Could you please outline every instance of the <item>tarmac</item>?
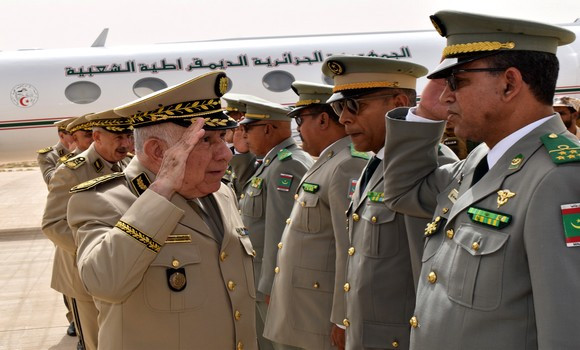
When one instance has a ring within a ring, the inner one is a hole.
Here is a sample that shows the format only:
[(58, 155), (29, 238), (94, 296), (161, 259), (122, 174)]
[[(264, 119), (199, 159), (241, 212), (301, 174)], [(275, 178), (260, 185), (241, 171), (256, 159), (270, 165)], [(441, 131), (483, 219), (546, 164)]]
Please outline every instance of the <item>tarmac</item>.
[(47, 188), (37, 167), (0, 169), (0, 350), (76, 350), (77, 338), (66, 335), (68, 324), (62, 295), (50, 288), (54, 246), (42, 233), (40, 227), (46, 200)]

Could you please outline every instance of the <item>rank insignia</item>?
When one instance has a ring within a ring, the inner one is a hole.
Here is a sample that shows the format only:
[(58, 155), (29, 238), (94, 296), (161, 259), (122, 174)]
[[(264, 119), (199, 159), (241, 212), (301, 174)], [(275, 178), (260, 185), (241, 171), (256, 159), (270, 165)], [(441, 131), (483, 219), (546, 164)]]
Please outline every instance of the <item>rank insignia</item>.
[(65, 155), (66, 154), (66, 150), (64, 149), (60, 149), (59, 151), (58, 149), (58, 153), (57, 151), (59, 157), (61, 157)]
[(369, 191), (368, 193), (367, 191), (367, 196), (371, 202), (375, 202), (382, 203), (385, 201), (384, 196), (384, 192), (377, 192)]
[(564, 136), (553, 133), (541, 136), (541, 140), (548, 151), (551, 158), (554, 163), (559, 164), (580, 161), (580, 145)]
[(280, 150), (277, 155), (278, 157), (281, 161), (291, 158), (292, 154), (292, 152), (284, 148), (285, 149)]
[(54, 147), (51, 146), (38, 150), (37, 151), (38, 154), (45, 154), (53, 150), (53, 148)]
[(506, 227), (510, 223), (511, 219), (511, 215), (490, 211), (475, 207), (469, 207), (467, 213), (471, 220), (474, 222), (494, 227), (500, 229)]
[(253, 188), (260, 189), (262, 188), (263, 180), (262, 178), (256, 177), (251, 180), (251, 187)]
[(307, 192), (314, 193), (318, 191), (319, 190), (319, 186), (320, 185), (316, 184), (307, 183), (306, 182), (302, 184), (302, 189)]
[(563, 220), (565, 238), (567, 247), (580, 247), (580, 203), (571, 204), (561, 205), (562, 218)]
[(348, 199), (352, 199), (354, 193), (355, 193), (357, 182), (358, 184), (358, 179), (351, 179), (348, 194)]
[(77, 157), (64, 162), (64, 163), (68, 168), (74, 170), (78, 168), (84, 164), (86, 160), (84, 157)]
[(432, 222), (429, 222), (426, 226), (424, 231), (424, 235), (428, 237), (436, 233), (437, 233), (440, 228), (440, 227), (444, 226), (444, 222), (447, 220), (438, 216), (434, 218)]
[(505, 189), (497, 192), (498, 196), (497, 201), (497, 208), (499, 208), (503, 205), (507, 203), (509, 199), (515, 196), (516, 194), (507, 189)]
[(281, 173), (278, 179), (277, 186), (278, 187), (276, 187), (278, 191), (284, 191), (286, 192), (290, 191), (291, 183), (292, 185), (293, 175)]
[(182, 243), (190, 243), (192, 242), (191, 235), (187, 234), (170, 234), (166, 239), (165, 244)]
[(458, 190), (457, 189), (453, 189), (449, 192), (448, 197), (448, 199), (453, 203), (455, 203), (457, 201), (459, 194)]
[(59, 160), (62, 163), (66, 162), (66, 161), (74, 156), (74, 153), (69, 153), (67, 154), (66, 154), (60, 157)]
[(104, 167), (104, 166), (101, 160), (97, 158), (93, 164), (94, 168), (95, 168), (96, 172), (100, 172)]
[(136, 177), (131, 180), (132, 187), (133, 187), (136, 192), (140, 195), (147, 190), (147, 189), (151, 183), (148, 177), (145, 173), (141, 173)]
[(236, 230), (239, 236), (248, 236), (249, 234), (249, 232), (247, 228), (243, 227), (237, 227)]
[(117, 173), (108, 174), (89, 180), (73, 187), (69, 190), (69, 193), (75, 193), (84, 191), (92, 188), (98, 185), (98, 184), (106, 182), (112, 179), (118, 178), (124, 176), (124, 173), (120, 172), (115, 172)]
[(179, 292), (186, 288), (187, 282), (186, 276), (184, 267), (177, 269), (167, 269), (166, 272), (167, 277), (168, 285), (171, 290), (175, 292)]
[(522, 154), (518, 154), (511, 160), (510, 165), (508, 168), (509, 170), (513, 170), (518, 169), (521, 165), (523, 161), (524, 157)]
[(350, 152), (352, 157), (361, 158), (367, 160), (371, 159), (370, 158), (370, 157), (366, 152), (362, 152), (358, 151), (355, 149), (353, 144), (351, 142), (350, 147)]

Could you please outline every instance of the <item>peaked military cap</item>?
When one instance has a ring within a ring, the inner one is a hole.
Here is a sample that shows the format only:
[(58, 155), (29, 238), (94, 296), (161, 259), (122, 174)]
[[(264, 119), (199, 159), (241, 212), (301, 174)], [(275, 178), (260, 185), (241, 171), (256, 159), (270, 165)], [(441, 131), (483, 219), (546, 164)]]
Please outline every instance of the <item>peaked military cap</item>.
[(221, 106), (220, 97), (227, 91), (228, 80), (224, 71), (214, 71), (153, 93), (114, 109), (115, 114), (128, 118), (132, 126), (136, 128), (162, 123), (171, 122), (186, 127), (190, 126), (195, 119), (204, 118), (205, 122), (204, 130), (217, 130), (237, 127), (236, 121), (226, 115)]
[(322, 70), (325, 75), (334, 79), (335, 84), (333, 90), (334, 93), (327, 102), (328, 103), (342, 99), (372, 92), (372, 89), (383, 88), (397, 88), (416, 89), (416, 79), (427, 74), (428, 70), (423, 66), (411, 62), (385, 58), (350, 55), (334, 55), (327, 58), (323, 63)]
[(92, 123), (86, 119), (88, 116), (95, 113), (89, 113), (77, 118), (69, 124), (67, 126), (67, 131), (72, 134), (73, 133), (80, 130), (87, 131), (92, 131)]
[(133, 129), (128, 118), (122, 117), (117, 114), (112, 110), (109, 110), (93, 114), (87, 116), (87, 120), (88, 120), (92, 123), (92, 127), (100, 127), (110, 132), (115, 133), (123, 133), (132, 132)]
[(230, 93), (226, 93), (222, 98), (226, 103), (228, 105), (224, 108), (228, 112), (237, 112), (246, 113), (246, 105), (240, 102), (241, 99), (245, 99), (247, 100), (252, 99), (253, 96), (244, 94)]
[(60, 120), (54, 123), (53, 125), (57, 127), (58, 131), (67, 131), (67, 126), (71, 123), (77, 118), (75, 117), (70, 117), (72, 118), (68, 118)]
[(545, 52), (555, 54), (558, 46), (568, 44), (574, 41), (576, 35), (569, 30), (556, 26), (531, 21), (452, 11), (440, 11), (430, 17), (435, 28), (440, 35), (447, 38), (447, 45), (443, 51), (443, 62), (427, 77), (431, 79), (444, 77), (450, 74), (452, 67), (493, 55), (502, 51), (530, 51)]
[(568, 107), (574, 109), (576, 112), (580, 110), (580, 99), (575, 98), (567, 96), (559, 96), (554, 98), (553, 107)]
[(331, 96), (333, 87), (330, 85), (321, 84), (299, 81), (295, 81), (292, 85), (292, 90), (300, 97), (294, 108), (288, 115), (291, 117), (296, 117), (302, 109), (304, 109), (312, 105), (321, 105), (326, 104), (326, 102)]
[(240, 102), (246, 105), (246, 111), (244, 119), (239, 124), (247, 124), (259, 121), (285, 121), (290, 122), (291, 118), (286, 115), (290, 112), (290, 108), (284, 106), (273, 102), (262, 100), (251, 100), (241, 99)]

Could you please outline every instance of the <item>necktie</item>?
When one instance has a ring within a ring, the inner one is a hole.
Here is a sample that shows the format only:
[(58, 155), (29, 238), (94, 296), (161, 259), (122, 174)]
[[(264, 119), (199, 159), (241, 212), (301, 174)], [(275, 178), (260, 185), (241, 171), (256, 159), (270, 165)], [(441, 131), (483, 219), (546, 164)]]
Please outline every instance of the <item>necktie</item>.
[(364, 195), (364, 191), (368, 183), (376, 169), (382, 160), (375, 156), (373, 156), (369, 162), (369, 163), (362, 175), (359, 188), (360, 188), (360, 195), (362, 196)]
[(112, 171), (115, 172), (121, 172), (122, 170), (120, 166), (116, 163), (114, 163), (111, 168)]
[(474, 172), (472, 180), (471, 187), (472, 187), (487, 173), (489, 169), (487, 159), (487, 155), (485, 155), (478, 164), (475, 169)]

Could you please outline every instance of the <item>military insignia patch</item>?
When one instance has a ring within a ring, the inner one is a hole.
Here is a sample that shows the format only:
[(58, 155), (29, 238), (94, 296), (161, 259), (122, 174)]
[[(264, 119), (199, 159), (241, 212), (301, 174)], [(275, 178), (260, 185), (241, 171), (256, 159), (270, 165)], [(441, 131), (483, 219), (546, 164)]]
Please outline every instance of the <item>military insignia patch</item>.
[(145, 173), (141, 173), (136, 177), (131, 180), (131, 184), (137, 194), (140, 195), (150, 186), (151, 182), (148, 177)]
[(37, 153), (40, 154), (45, 154), (53, 150), (53, 147), (50, 146), (42, 149), (37, 150)]
[(424, 235), (428, 237), (438, 232), (440, 228), (444, 226), (445, 224), (446, 219), (442, 218), (438, 216), (434, 218), (432, 222), (429, 222), (426, 226), (424, 230)]
[(445, 27), (439, 18), (434, 15), (431, 15), (430, 18), (432, 24), (440, 36), (445, 37), (446, 35), (446, 29)]
[(280, 160), (283, 161), (287, 159), (291, 158), (292, 154), (292, 152), (284, 148), (285, 149), (280, 150), (277, 155)]
[(561, 205), (561, 209), (564, 228), (565, 238), (567, 247), (580, 247), (580, 203), (571, 204)]
[(370, 157), (366, 152), (362, 152), (356, 151), (353, 144), (350, 144), (350, 152), (352, 157), (361, 158), (367, 160), (371, 159), (370, 158)]
[(367, 196), (371, 202), (375, 202), (382, 203), (385, 201), (384, 196), (384, 192), (377, 192), (369, 191), (368, 193), (367, 191)]
[(187, 280), (184, 268), (174, 269), (171, 268), (166, 270), (168, 285), (171, 290), (175, 292), (179, 292), (185, 289), (187, 284)]
[(69, 193), (75, 193), (84, 191), (93, 188), (99, 184), (103, 183), (116, 178), (123, 177), (124, 173), (120, 172), (116, 172), (116, 173), (109, 174), (98, 177), (82, 183), (73, 187), (69, 190)]
[(237, 227), (236, 230), (239, 236), (248, 236), (249, 234), (249, 232), (247, 228), (243, 227)]
[(192, 242), (191, 235), (187, 234), (170, 234), (166, 239), (165, 243), (167, 244), (178, 243), (190, 243)]
[(449, 192), (448, 197), (448, 199), (453, 203), (455, 203), (457, 201), (459, 194), (458, 190), (457, 189), (453, 189)]
[(494, 227), (500, 229), (506, 227), (510, 223), (511, 219), (511, 215), (506, 214), (497, 212), (490, 211), (483, 209), (475, 207), (469, 207), (467, 213), (471, 220), (474, 222)]
[(523, 161), (524, 157), (522, 154), (518, 154), (511, 160), (510, 165), (508, 168), (509, 170), (513, 170), (518, 169), (521, 165)]
[(96, 159), (94, 163), (93, 164), (94, 169), (95, 167), (96, 172), (100, 172), (104, 167), (104, 166), (103, 162), (99, 159)]
[(225, 74), (221, 73), (217, 77), (216, 81), (216, 85), (215, 90), (216, 94), (220, 97), (226, 93), (228, 89), (228, 85), (229, 83), (228, 79)]
[(74, 156), (74, 153), (69, 153), (67, 154), (66, 154), (59, 158), (59, 161), (62, 163), (66, 162), (66, 161)]
[(307, 183), (306, 182), (302, 184), (302, 189), (307, 192), (314, 193), (318, 191), (319, 190), (319, 186), (320, 185), (316, 184)]
[(68, 167), (70, 169), (74, 170), (78, 168), (83, 165), (86, 161), (87, 160), (83, 157), (77, 157), (64, 162), (64, 165)]
[(283, 191), (288, 192), (290, 189), (292, 183), (293, 177), (293, 175), (281, 173), (278, 179), (277, 186), (277, 190), (279, 191)]
[(358, 179), (351, 179), (349, 188), (347, 197), (349, 198), (347, 199), (352, 199), (353, 196), (355, 192), (357, 183), (358, 183)]
[(507, 189), (502, 190), (498, 191), (497, 190), (498, 195), (497, 202), (497, 208), (499, 208), (503, 205), (507, 203), (509, 199), (515, 196), (516, 194)]
[(580, 145), (564, 136), (553, 133), (541, 136), (541, 140), (548, 151), (551, 158), (554, 163), (559, 164), (580, 161)]
[(263, 180), (262, 178), (256, 177), (251, 180), (251, 187), (258, 189), (260, 189), (262, 188)]
[(341, 75), (345, 73), (345, 71), (344, 67), (340, 62), (331, 60), (327, 62), (327, 66), (332, 73), (336, 75)]
[(64, 149), (60, 149), (59, 151), (58, 149), (58, 153), (57, 151), (59, 157), (61, 157), (65, 155), (66, 154), (66, 150)]

